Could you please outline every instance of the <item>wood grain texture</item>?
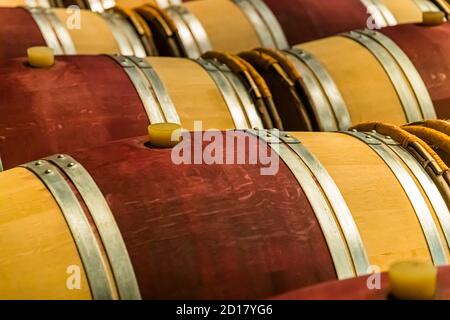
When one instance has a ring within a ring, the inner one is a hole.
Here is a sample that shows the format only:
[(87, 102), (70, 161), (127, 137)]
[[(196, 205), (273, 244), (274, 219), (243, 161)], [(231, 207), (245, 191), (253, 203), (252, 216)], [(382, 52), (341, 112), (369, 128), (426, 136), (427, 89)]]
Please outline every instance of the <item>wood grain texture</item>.
[[(88, 10), (80, 10), (80, 28), (66, 28), (71, 37), (76, 49), (77, 54), (119, 54), (120, 50), (113, 33), (104, 18), (99, 15)], [(68, 12), (67, 9), (53, 9), (55, 14), (65, 27), (67, 21), (73, 16), (73, 12)]]
[[(334, 281), (291, 292), (274, 298), (276, 300), (385, 300), (389, 299), (389, 282), (387, 273), (381, 273), (381, 289), (377, 289), (371, 290), (367, 288), (368, 276), (342, 281)], [(435, 300), (450, 300), (450, 267), (441, 267), (438, 271), (438, 286)]]
[(0, 20), (1, 24), (0, 31), (0, 64), (4, 64), (8, 59), (19, 56), (25, 56), (28, 48), (35, 46), (45, 46), (45, 41), (41, 34), (40, 30), (27, 10), (23, 8), (8, 8), (0, 8)]
[(197, 63), (188, 59), (151, 57), (146, 60), (152, 65), (167, 88), (168, 93), (176, 108), (184, 128), (190, 130), (194, 130), (194, 121), (202, 121), (203, 130), (212, 129), (224, 130), (234, 128), (235, 126), (228, 108), (221, 93), (216, 84), (209, 74)]
[(0, 104), (0, 151), (5, 169), (52, 154), (64, 152), (71, 153), (78, 149), (97, 145), (113, 140), (145, 134), (149, 123), (147, 115), (134, 87), (125, 72), (113, 59), (103, 56), (62, 56), (57, 58), (55, 66), (48, 69), (37, 69), (26, 66), (25, 59), (13, 59), (7, 66), (0, 67), (0, 90), (2, 97)]
[(394, 262), (406, 259), (431, 260), (427, 244), (421, 227), (409, 199), (393, 173), (381, 158), (365, 144), (357, 139), (344, 134), (328, 133), (298, 133), (294, 134), (319, 160), (325, 167), (337, 185), (349, 208), (358, 228), (369, 257), (369, 263), (385, 270)]
[[(90, 299), (91, 297), (87, 281), (78, 252), (63, 215), (54, 199), (39, 179), (26, 169), (18, 168), (0, 173), (0, 245), (2, 253), (0, 257), (0, 299)], [(69, 266), (78, 266), (81, 271), (81, 290), (68, 290), (66, 284), (69, 275), (65, 272)]]
[(227, 0), (203, 0), (201, 1), (193, 1), (183, 4), (200, 22), (208, 35), (211, 44), (213, 49), (219, 51), (224, 51), (237, 52), (250, 49), (261, 46), (261, 43), (251, 22), (238, 6), (231, 1)]
[(427, 27), (416, 25), (402, 25), (381, 30), (381, 32), (391, 38), (408, 56), (416, 68), (425, 83), (434, 104), (439, 119), (446, 119), (450, 118), (450, 42), (450, 23), (448, 22), (438, 26)]
[(383, 67), (378, 61), (366, 48), (354, 41), (344, 37), (331, 37), (326, 39), (305, 43), (297, 46), (313, 54), (325, 67), (333, 79), (342, 95), (346, 104), (351, 120), (355, 124), (370, 121), (378, 121), (396, 124), (404, 124), (406, 120), (402, 106), (396, 91), (392, 83)]
[(260, 176), (260, 165), (175, 165), (171, 160), (171, 150), (144, 147), (145, 139), (138, 138), (111, 143), (102, 147), (79, 152), (75, 156), (89, 171), (107, 199), (125, 240), (136, 274), (143, 299), (223, 299), (265, 298), (300, 287), (335, 278), (335, 273), (327, 247), (318, 223), (304, 194), (289, 169), (281, 162), (279, 172), (274, 176)]
[[(59, 56), (54, 66), (47, 69), (38, 69), (29, 67), (23, 58), (11, 60), (9, 64), (0, 68), (0, 91), (5, 93), (0, 102), (0, 151), (5, 169), (52, 154), (64, 152), (71, 153), (80, 148), (98, 145), (110, 141), (142, 135), (146, 133), (149, 120), (138, 93), (124, 70), (111, 58), (104, 56), (86, 56)], [(194, 121), (202, 121), (202, 129), (231, 129), (235, 127), (228, 108), (216, 84), (205, 70), (193, 61), (173, 58), (149, 58), (149, 62), (153, 65), (165, 85), (185, 128), (194, 130)]]
[(399, 24), (411, 23), (422, 22), (422, 12), (417, 4), (412, 0), (382, 0), (381, 2), (389, 9), (394, 16), (396, 20)]
[(365, 6), (358, 0), (263, 0), (274, 14), (282, 27), (290, 45), (293, 45), (313, 40), (360, 28), (365, 27), (368, 17)]

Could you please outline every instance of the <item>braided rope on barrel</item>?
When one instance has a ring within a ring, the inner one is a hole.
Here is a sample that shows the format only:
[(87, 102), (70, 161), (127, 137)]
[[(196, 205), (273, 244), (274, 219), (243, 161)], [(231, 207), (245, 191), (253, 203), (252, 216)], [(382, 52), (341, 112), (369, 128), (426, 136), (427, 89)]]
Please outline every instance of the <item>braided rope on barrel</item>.
[(450, 136), (437, 130), (422, 126), (410, 125), (404, 127), (404, 130), (418, 137), (423, 140), (433, 148), (436, 152), (440, 154), (446, 164), (450, 163)]
[(142, 43), (147, 51), (148, 55), (157, 55), (157, 51), (155, 45), (153, 41), (153, 34), (150, 28), (143, 18), (133, 9), (125, 8), (118, 6), (113, 8), (114, 10), (128, 19), (133, 26), (136, 31), (141, 38)]
[(273, 101), (272, 94), (267, 84), (263, 78), (250, 63), (234, 54), (213, 51), (209, 51), (202, 55), (202, 59), (209, 59), (216, 60), (226, 65), (234, 73), (242, 76), (250, 86), (250, 90), (256, 98), (257, 107), (265, 127), (268, 128), (277, 128), (283, 131), (283, 125), (277, 110)]
[(300, 73), (293, 63), (281, 52), (273, 49), (263, 48), (258, 48), (253, 50), (239, 53), (239, 57), (247, 61), (251, 64), (266, 72), (270, 72), (274, 71), (276, 76), (280, 77), (282, 80), (288, 87), (292, 95), (297, 101), (296, 105), (299, 113), (301, 114), (302, 126), (305, 130), (312, 131), (314, 128), (311, 118), (307, 110), (303, 107), (304, 103), (299, 94), (302, 90), (302, 77)]
[(419, 147), (424, 149), (432, 158), (440, 168), (440, 169), (444, 171), (448, 171), (449, 169), (440, 156), (431, 148), (429, 144), (417, 136), (412, 133), (406, 130), (408, 127), (401, 128), (401, 127), (395, 125), (378, 122), (371, 122), (367, 123), (363, 123), (352, 127), (351, 130), (354, 129), (360, 131), (370, 132), (374, 130), (382, 135), (389, 136), (396, 141), (405, 148), (411, 147), (415, 149), (419, 146)]
[(422, 121), (409, 124), (403, 126), (404, 128), (410, 126), (418, 126), (430, 128), (438, 131), (443, 133), (447, 135), (450, 135), (450, 124), (448, 121), (444, 120), (424, 120), (426, 121)]
[(409, 125), (401, 127), (393, 125), (376, 122), (364, 123), (351, 128), (360, 131), (375, 131), (380, 134), (390, 137), (397, 142), (409, 152), (426, 170), (439, 190), (448, 208), (450, 208), (450, 170), (445, 162), (438, 153), (437, 154), (429, 144), (440, 140), (444, 140), (447, 147), (450, 147), (450, 137), (435, 130), (423, 127)]
[(152, 25), (148, 26), (149, 23), (153, 24), (155, 28), (154, 32), (158, 30), (161, 35), (167, 40), (167, 44), (171, 51), (171, 54), (175, 56), (182, 56), (181, 51), (181, 46), (178, 39), (177, 34), (178, 29), (172, 20), (166, 12), (161, 8), (155, 5), (148, 4), (135, 8), (132, 10), (142, 17), (150, 31)]

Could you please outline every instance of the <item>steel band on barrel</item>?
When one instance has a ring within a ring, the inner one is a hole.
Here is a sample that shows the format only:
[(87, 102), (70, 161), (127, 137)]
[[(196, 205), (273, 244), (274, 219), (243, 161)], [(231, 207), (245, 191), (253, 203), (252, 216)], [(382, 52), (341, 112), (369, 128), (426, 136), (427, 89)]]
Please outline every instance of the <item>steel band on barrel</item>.
[(130, 57), (110, 55), (111, 59), (112, 58), (122, 66), (133, 84), (143, 104), (149, 119), (149, 122), (153, 124), (158, 123), (164, 123), (168, 122), (181, 124), (181, 122), (179, 117), (167, 91), (163, 83), (153, 69), (144, 59)]
[(450, 212), (442, 195), (429, 174), (417, 159), (409, 152), (402, 147), (398, 142), (394, 141), (391, 137), (387, 137), (375, 132), (369, 133), (369, 135), (381, 141), (395, 153), (411, 171), (423, 189), (435, 212), (446, 240), (448, 246), (450, 249)]
[(397, 62), (392, 56), (388, 50), (370, 37), (362, 33), (351, 31), (353, 32), (345, 33), (341, 36), (343, 36), (353, 40), (363, 46), (373, 54), (379, 62), (389, 77), (396, 91), (402, 105), (407, 121), (412, 122), (423, 120), (422, 113), (416, 97), (409, 84), (400, 65)]
[(44, 39), (47, 46), (53, 49), (54, 53), (58, 55), (65, 54), (60, 44), (56, 34), (53, 29), (50, 23), (47, 19), (45, 14), (43, 10), (39, 8), (28, 8), (29, 11), (33, 19), (36, 23)]
[(317, 113), (315, 113), (322, 131), (328, 131), (347, 130), (351, 125), (351, 119), (343, 97), (331, 76), (323, 65), (311, 54), (299, 48), (293, 48), (284, 52), (295, 59), (290, 59), (298, 69), (301, 74), (309, 75), (309, 79), (305, 78), (304, 84), (308, 89), (310, 101)]
[(121, 14), (115, 13), (110, 13), (110, 18), (116, 27), (112, 29), (113, 31), (122, 32), (123, 36), (127, 41), (128, 45), (132, 51), (131, 55), (142, 58), (146, 57), (147, 55), (146, 51), (141, 41), (139, 36), (136, 31)]
[(69, 33), (63, 24), (51, 9), (47, 8), (37, 8), (27, 8), (37, 25), (40, 30), (43, 37), (48, 47), (52, 48), (55, 54), (77, 54), (73, 41)]
[(289, 46), (285, 35), (279, 23), (271, 11), (263, 1), (259, 0), (232, 0), (238, 6), (251, 22), (254, 27), (262, 46), (267, 48), (280, 49), (287, 49)]
[(56, 167), (47, 161), (42, 160), (35, 162), (31, 162), (22, 166), (32, 172), (43, 182), (54, 198), (61, 210), (72, 235), (79, 252), (88, 280), (91, 292), (94, 299), (107, 300), (114, 298), (112, 279), (108, 276), (108, 272), (106, 268), (107, 262), (103, 257), (96, 239), (83, 210), (77, 198), (69, 185)]
[(405, 192), (415, 212), (423, 231), (434, 264), (440, 266), (448, 263), (446, 251), (440, 237), (439, 232), (432, 215), (422, 194), (415, 182), (403, 165), (401, 161), (392, 150), (379, 140), (368, 134), (355, 131), (345, 132), (345, 133), (352, 136), (366, 144), (368, 146), (383, 160), (393, 173)]
[(372, 16), (378, 28), (397, 25), (397, 21), (393, 14), (382, 1), (378, 0), (360, 0), (367, 9), (368, 13)]
[(439, 12), (440, 10), (433, 2), (426, 0), (413, 0), (413, 1), (418, 7), (422, 12)]
[(166, 10), (167, 13), (173, 21), (177, 29), (178, 36), (182, 44), (187, 57), (196, 59), (206, 52), (212, 50), (212, 47), (210, 41), (206, 32), (199, 20), (183, 6), (169, 6)]
[(126, 300), (136, 300), (141, 298), (135, 274), (129, 257), (128, 252), (114, 217), (103, 195), (93, 179), (83, 166), (71, 157), (67, 155), (56, 155), (45, 159), (62, 170), (73, 184), (81, 196), (89, 211), (93, 219), (108, 257), (118, 290), (120, 298)]
[(262, 130), (248, 130), (246, 131), (257, 136), (269, 144), (286, 164), (294, 175), (305, 193), (316, 215), (329, 248), (339, 280), (369, 273), (369, 264), (366, 252), (356, 225), (346, 203), (333, 180), (326, 170), (314, 156), (295, 138), (283, 132)]
[(148, 62), (144, 59), (135, 57), (128, 57), (135, 65), (139, 67), (142, 73), (143, 73), (150, 85), (151, 90), (154, 94), (160, 108), (161, 112), (165, 119), (165, 122), (181, 124), (181, 121), (177, 112), (175, 106), (172, 101), (166, 87), (156, 72)]
[(116, 41), (120, 51), (120, 54), (128, 56), (130, 56), (134, 55), (134, 51), (120, 25), (118, 25), (116, 20), (115, 18), (115, 14), (110, 12), (102, 12), (104, 13), (99, 13), (104, 19), (112, 33)]
[(46, 15), (48, 20), (52, 26), (53, 29), (60, 43), (63, 50), (64, 54), (77, 54), (74, 44), (70, 35), (68, 31), (64, 26), (62, 22), (59, 19), (54, 13), (52, 10), (48, 9), (49, 10), (45, 10)]
[(411, 61), (408, 57), (398, 45), (388, 37), (380, 32), (367, 30), (360, 30), (358, 32), (369, 37), (385, 48), (391, 55), (403, 72), (403, 73), (413, 90), (423, 119), (436, 119), (437, 117), (432, 100), (424, 82), (420, 75)]
[(262, 122), (256, 110), (253, 100), (237, 76), (225, 65), (219, 62), (211, 60), (206, 60), (202, 58), (195, 60), (209, 75), (215, 83), (223, 98), (227, 106), (233, 120), (234, 124), (237, 129), (263, 128)]
[(209, 60), (209, 62), (215, 66), (218, 71), (222, 73), (231, 85), (236, 94), (237, 97), (246, 117), (248, 125), (247, 128), (264, 128), (262, 121), (257, 112), (255, 104), (248, 90), (243, 83), (239, 77), (233, 72), (232, 72), (228, 66), (215, 60)]

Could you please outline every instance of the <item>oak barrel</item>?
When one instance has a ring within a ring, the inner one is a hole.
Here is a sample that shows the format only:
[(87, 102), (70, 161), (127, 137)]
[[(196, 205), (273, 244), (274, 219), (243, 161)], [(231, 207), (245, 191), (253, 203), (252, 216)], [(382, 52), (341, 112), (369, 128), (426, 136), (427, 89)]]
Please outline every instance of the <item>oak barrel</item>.
[[(0, 246), (8, 249), (2, 253), (0, 292), (1, 298), (192, 299), (255, 299), (266, 298), (329, 280), (350, 278), (370, 272), (370, 264), (386, 270), (392, 262), (407, 259), (430, 261), (437, 265), (448, 264), (448, 208), (421, 163), (405, 148), (370, 132), (316, 133), (281, 133), (277, 131), (251, 130), (207, 133), (208, 138), (200, 132), (184, 134), (182, 142), (173, 149), (152, 148), (145, 137), (111, 142), (102, 146), (78, 151), (69, 156), (61, 154), (28, 163), (0, 174)], [(67, 266), (81, 268), (81, 290), (66, 290)], [(253, 161), (224, 160), (243, 155), (250, 157), (259, 154)]]
[[(71, 9), (25, 8), (20, 7), (14, 8), (8, 8), (0, 7), (0, 14), (1, 27), (0, 32), (0, 41), (2, 45), (0, 49), (0, 63), (4, 63), (8, 59), (25, 55), (28, 47), (35, 46), (48, 46), (54, 50), (55, 54), (117, 54), (134, 55), (142, 57), (153, 54), (154, 50), (150, 32), (147, 26), (140, 18), (129, 20), (131, 17), (122, 12), (95, 13), (88, 10), (75, 11)], [(140, 24), (137, 27), (134, 23)]]
[[(271, 106), (270, 97), (266, 97), (255, 84), (251, 75), (246, 71), (232, 70), (226, 65), (215, 60), (192, 61), (187, 59), (153, 57), (142, 59), (120, 56), (87, 56), (61, 56), (56, 58), (56, 65), (47, 69), (37, 69), (28, 66), (24, 58), (13, 59), (0, 68), (1, 115), (0, 120), (0, 152), (4, 168), (9, 168), (33, 159), (57, 152), (71, 152), (77, 148), (92, 146), (113, 140), (144, 135), (149, 124), (165, 122), (178, 123), (188, 130), (266, 128), (273, 128), (266, 106)], [(201, 129), (196, 128), (196, 121), (201, 121)]]
[(383, 121), (397, 124), (401, 124), (429, 119), (446, 118), (450, 117), (450, 84), (448, 75), (450, 71), (450, 60), (447, 58), (450, 52), (450, 44), (447, 40), (450, 35), (450, 22), (434, 26), (422, 26), (410, 24), (391, 27), (376, 31), (358, 30), (340, 35), (296, 45), (292, 49), (281, 51), (272, 51), (261, 49), (239, 54), (244, 58), (251, 62), (263, 76), (270, 87), (285, 129), (290, 130), (306, 129), (311, 130), (334, 130), (345, 129), (353, 124), (368, 121)]
[(118, 6), (125, 8), (132, 8), (149, 3), (162, 7), (166, 7), (172, 5), (177, 5), (181, 4), (182, 0), (2, 0), (0, 3), (1, 6), (20, 6), (43, 7), (67, 7), (75, 5), (82, 9), (89, 9), (97, 12), (101, 12), (112, 8)]
[(180, 6), (171, 6), (163, 10), (153, 6), (145, 5), (136, 9), (147, 21), (154, 32), (158, 50), (165, 55), (183, 55), (194, 58), (209, 50), (237, 52), (261, 46), (269, 48), (286, 49), (290, 45), (313, 40), (363, 27), (377, 28), (409, 22), (422, 22), (422, 11), (440, 11), (439, 7), (427, 0), (380, 0), (374, 1), (358, 0), (234, 0), (204, 0), (184, 3)]

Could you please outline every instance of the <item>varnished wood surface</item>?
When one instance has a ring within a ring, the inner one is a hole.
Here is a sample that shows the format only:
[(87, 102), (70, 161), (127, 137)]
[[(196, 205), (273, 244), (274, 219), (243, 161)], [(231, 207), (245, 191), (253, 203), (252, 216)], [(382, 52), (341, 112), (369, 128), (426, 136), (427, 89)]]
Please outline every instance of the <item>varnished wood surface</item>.
[(169, 95), (173, 102), (180, 117), (183, 127), (189, 130), (194, 130), (194, 121), (202, 121), (203, 130), (212, 129), (224, 130), (234, 128), (235, 126), (230, 113), (221, 92), (212, 78), (200, 65), (193, 61), (185, 59), (173, 58), (151, 57), (146, 60), (153, 66), (166, 87)]
[(352, 122), (355, 124), (370, 121), (379, 121), (397, 124), (405, 124), (406, 118), (402, 106), (396, 91), (389, 77), (382, 66), (375, 57), (366, 48), (352, 40), (342, 37), (331, 37), (326, 39), (305, 43), (297, 46), (313, 54), (325, 67), (336, 84), (344, 99)]
[(212, 48), (218, 51), (226, 51), (237, 52), (262, 46), (254, 27), (250, 21), (240, 8), (231, 1), (227, 0), (203, 0), (201, 1), (193, 1), (183, 4), (200, 22), (208, 35)]
[(407, 25), (401, 25), (380, 30), (384, 34), (391, 38), (407, 55), (419, 73), (426, 86), (434, 105), (437, 115), (439, 119), (446, 119), (450, 118), (450, 43), (450, 21), (440, 25), (429, 27), (411, 24)]
[(278, 173), (273, 176), (262, 176), (260, 172), (261, 165), (175, 165), (171, 159), (171, 149), (145, 148), (146, 137), (115, 142), (99, 148), (87, 150), (76, 154), (76, 158), (87, 168), (106, 197), (122, 233), (135, 270), (142, 296), (146, 299), (223, 299), (266, 298), (276, 294), (336, 277), (328, 250), (316, 218), (302, 190), (288, 168), (282, 162)]
[(320, 160), (336, 183), (350, 210), (358, 228), (369, 257), (369, 262), (385, 270), (394, 262), (406, 259), (414, 259), (430, 261), (430, 255), (424, 235), (410, 201), (397, 179), (381, 158), (369, 147), (355, 138), (344, 134), (330, 133), (298, 133), (294, 135)]
[[(120, 53), (120, 50), (112, 31), (105, 20), (99, 14), (86, 10), (82, 10), (80, 13), (80, 28), (66, 28), (70, 35), (75, 46), (76, 52), (79, 54), (109, 54)], [(60, 9), (52, 9), (64, 26), (69, 19), (73, 19), (73, 12), (67, 11), (67, 9), (62, 8)]]
[(381, 2), (390, 10), (399, 24), (410, 23), (416, 23), (422, 21), (422, 12), (417, 4), (412, 0), (382, 0)]
[[(40, 180), (26, 169), (19, 168), (0, 173), (0, 246), (1, 250), (0, 261), (0, 299), (90, 299), (91, 295), (81, 261), (73, 239), (59, 207), (52, 196)], [(70, 274), (65, 273), (69, 266), (79, 266), (81, 273), (81, 290), (69, 290), (66, 284)]]

